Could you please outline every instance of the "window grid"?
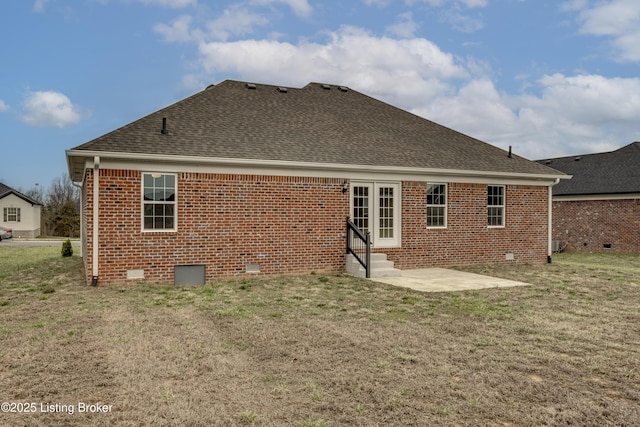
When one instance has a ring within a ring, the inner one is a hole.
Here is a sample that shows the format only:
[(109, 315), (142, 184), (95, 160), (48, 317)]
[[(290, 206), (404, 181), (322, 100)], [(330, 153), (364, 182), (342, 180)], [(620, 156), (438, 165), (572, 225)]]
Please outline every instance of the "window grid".
[(5, 207), (4, 210), (4, 222), (20, 222), (21, 220), (21, 215), (20, 208), (14, 207)]
[(446, 227), (447, 195), (447, 184), (428, 184), (427, 189), (427, 227)]
[(489, 185), (487, 188), (488, 199), (487, 206), (487, 211), (488, 227), (500, 227), (504, 226), (504, 202), (505, 198), (504, 193), (504, 186)]
[(393, 238), (394, 228), (394, 223), (393, 188), (389, 187), (379, 187), (379, 238)]
[(369, 187), (363, 186), (353, 186), (353, 222), (365, 235), (368, 231), (369, 225)]
[(171, 231), (175, 230), (176, 175), (171, 174), (143, 174), (143, 230), (160, 230)]

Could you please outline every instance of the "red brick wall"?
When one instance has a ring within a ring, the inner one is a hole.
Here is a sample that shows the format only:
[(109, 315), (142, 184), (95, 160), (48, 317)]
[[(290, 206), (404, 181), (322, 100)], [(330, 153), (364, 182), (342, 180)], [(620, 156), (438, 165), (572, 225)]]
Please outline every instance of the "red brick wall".
[[(560, 246), (567, 250), (588, 251), (611, 251), (627, 253), (640, 253), (640, 199), (632, 199), (628, 200), (571, 201), (553, 201), (553, 239), (560, 241)], [(604, 245), (612, 245), (605, 249)]]
[(548, 187), (506, 185), (505, 190), (505, 204), (506, 216), (504, 228), (487, 228), (487, 184), (448, 183), (448, 212), (447, 227), (443, 229), (426, 228), (426, 182), (403, 182), (402, 223), (402, 249), (381, 249), (399, 269), (439, 266), (444, 267), (458, 265), (506, 262), (505, 252), (513, 252), (515, 262), (524, 263), (537, 263), (546, 262), (548, 250)]
[[(177, 173), (177, 210), (178, 232), (141, 232), (141, 172), (100, 169), (100, 187), (99, 284), (128, 283), (126, 271), (144, 269), (145, 280), (172, 283), (174, 265), (206, 264), (206, 280), (245, 274), (247, 264), (260, 264), (260, 274), (285, 274), (315, 271), (344, 272), (345, 218), (349, 213), (349, 192), (342, 193), (343, 179), (185, 173)], [(411, 268), (501, 262), (505, 262), (505, 252), (514, 252), (515, 262), (545, 263), (547, 252), (547, 229), (548, 187), (506, 185), (506, 227), (488, 229), (486, 216), (487, 186), (483, 184), (448, 184), (448, 223), (446, 229), (426, 229), (426, 182), (402, 182), (402, 249), (381, 249), (400, 268)], [(84, 185), (84, 255), (87, 283), (92, 279), (92, 206), (93, 171), (88, 169)]]
[[(145, 280), (172, 283), (174, 265), (206, 264), (206, 279), (245, 273), (246, 264), (260, 264), (260, 274), (278, 274), (317, 271), (340, 272), (344, 270), (344, 222), (349, 209), (349, 193), (342, 193), (343, 179), (178, 173), (177, 210), (178, 232), (141, 232), (141, 172), (101, 169), (100, 174), (100, 193), (99, 278), (100, 284), (127, 282), (127, 270), (144, 269)], [(89, 171), (85, 184), (86, 193), (85, 214), (88, 219), (92, 214), (92, 198), (93, 179)], [(91, 226), (87, 227), (88, 246), (85, 256), (87, 281), (91, 279)]]

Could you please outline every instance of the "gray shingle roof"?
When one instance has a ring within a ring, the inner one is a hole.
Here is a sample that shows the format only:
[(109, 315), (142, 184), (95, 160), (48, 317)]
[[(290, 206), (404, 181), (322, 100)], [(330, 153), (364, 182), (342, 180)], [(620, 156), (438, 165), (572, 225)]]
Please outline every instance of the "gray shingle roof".
[(640, 193), (640, 142), (634, 142), (617, 150), (610, 152), (556, 158), (538, 161), (574, 177), (570, 180), (563, 180), (557, 185), (553, 187), (553, 195), (559, 196), (564, 195), (622, 194), (627, 193)]
[(1, 199), (9, 195), (9, 194), (13, 194), (22, 199), (33, 205), (41, 205), (41, 203), (33, 199), (2, 183), (0, 183), (0, 199)]
[[(427, 168), (549, 175), (560, 175), (557, 171), (515, 155), (510, 159), (505, 151), (345, 87), (311, 83), (300, 89), (288, 88), (285, 93), (276, 86), (257, 84), (252, 90), (247, 83), (227, 80), (105, 135), (81, 145), (71, 150), (228, 158), (376, 166)], [(167, 134), (161, 134), (162, 118), (167, 118)]]

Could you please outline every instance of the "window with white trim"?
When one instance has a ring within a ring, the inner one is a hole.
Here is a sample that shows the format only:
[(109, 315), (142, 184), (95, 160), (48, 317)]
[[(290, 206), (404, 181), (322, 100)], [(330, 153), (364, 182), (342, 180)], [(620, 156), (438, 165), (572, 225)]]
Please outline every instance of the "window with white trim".
[(20, 222), (21, 220), (21, 209), (17, 207), (5, 207), (4, 210), (3, 214), (4, 222)]
[(504, 218), (505, 206), (505, 187), (502, 185), (488, 185), (487, 190), (488, 197), (487, 206), (487, 211), (488, 227), (504, 227), (505, 222)]
[(176, 174), (143, 173), (143, 230), (148, 231), (175, 231), (176, 227)]
[(427, 227), (432, 228), (442, 228), (446, 227), (447, 221), (447, 184), (435, 183), (427, 185)]

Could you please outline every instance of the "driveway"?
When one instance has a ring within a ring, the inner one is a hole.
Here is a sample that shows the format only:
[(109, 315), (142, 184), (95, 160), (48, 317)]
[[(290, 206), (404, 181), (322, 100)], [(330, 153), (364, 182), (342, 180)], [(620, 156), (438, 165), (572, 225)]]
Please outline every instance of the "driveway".
[(527, 286), (531, 284), (522, 282), (498, 278), (471, 273), (441, 268), (422, 268), (424, 269), (402, 270), (402, 275), (398, 277), (385, 277), (370, 279), (375, 281), (425, 292), (461, 291), (466, 290), (522, 286)]

